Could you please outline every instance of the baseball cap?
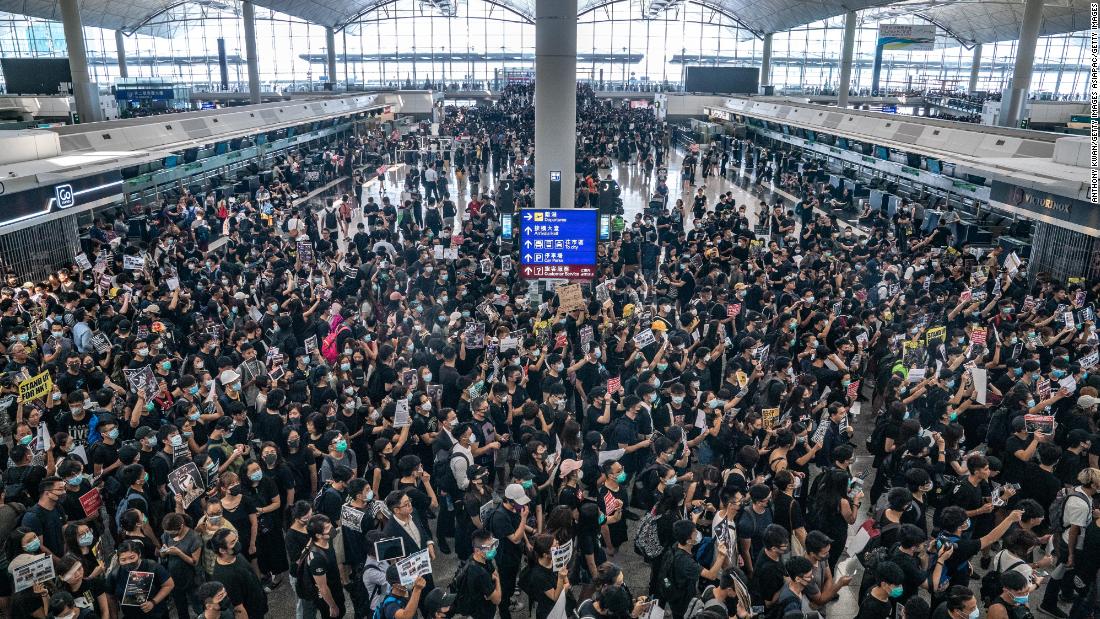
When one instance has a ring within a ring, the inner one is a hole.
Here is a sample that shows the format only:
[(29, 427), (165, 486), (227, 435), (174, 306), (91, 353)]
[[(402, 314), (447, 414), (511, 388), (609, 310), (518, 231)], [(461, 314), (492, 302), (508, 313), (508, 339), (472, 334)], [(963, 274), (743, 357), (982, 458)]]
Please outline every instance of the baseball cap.
[(440, 588), (436, 588), (430, 592), (424, 602), (425, 607), (429, 614), (438, 613), (450, 608), (456, 599), (456, 595), (448, 592)]
[(1077, 406), (1083, 408), (1089, 408), (1100, 404), (1100, 398), (1088, 395), (1083, 395), (1078, 398), (1077, 402)]
[(229, 369), (221, 372), (219, 379), (222, 385), (227, 385), (232, 383), (236, 381), (241, 377), (236, 371)]
[(143, 440), (146, 438), (155, 434), (155, 431), (151, 427), (145, 426), (140, 426), (135, 433), (135, 437), (139, 440)]
[(506, 487), (505, 494), (505, 498), (520, 505), (526, 505), (530, 502), (530, 498), (529, 498), (520, 484), (510, 484)]

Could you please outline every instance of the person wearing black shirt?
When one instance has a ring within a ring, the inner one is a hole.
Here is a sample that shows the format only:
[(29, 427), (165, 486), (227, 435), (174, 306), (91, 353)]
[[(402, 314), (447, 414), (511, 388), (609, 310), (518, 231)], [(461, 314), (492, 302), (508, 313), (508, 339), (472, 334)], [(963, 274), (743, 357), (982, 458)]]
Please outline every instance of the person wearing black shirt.
[(230, 603), (238, 613), (246, 612), (249, 617), (263, 617), (268, 609), (267, 599), (260, 581), (246, 559), (239, 554), (240, 542), (238, 534), (231, 529), (220, 529), (211, 540), (211, 546), (216, 552), (213, 569), (212, 580), (222, 583), (226, 589)]
[(932, 619), (970, 619), (978, 615), (978, 601), (972, 590), (966, 587), (952, 586), (947, 590), (945, 599), (934, 610), (931, 615)]
[(1061, 448), (1051, 443), (1040, 443), (1037, 450), (1038, 462), (1028, 462), (1025, 469), (1025, 473), (1020, 481), (1020, 496), (1033, 499), (1041, 505), (1052, 505), (1057, 494), (1063, 487), (1063, 483), (1055, 473), (1055, 468), (1063, 453)]
[(306, 528), (311, 540), (305, 551), (307, 555), (303, 559), (305, 563), (301, 577), (313, 578), (316, 594), (313, 599), (313, 603), (319, 613), (325, 613), (329, 617), (343, 617), (345, 613), (345, 602), (339, 567), (334, 549), (331, 542), (333, 535), (333, 524), (327, 516), (320, 514), (312, 516)]
[(696, 595), (700, 578), (711, 580), (717, 579), (726, 560), (726, 550), (722, 544), (715, 545), (715, 556), (713, 564), (706, 569), (694, 559), (693, 550), (703, 537), (696, 527), (696, 520), (700, 517), (696, 513), (691, 520), (678, 520), (672, 525), (674, 545), (654, 567), (658, 572), (658, 578), (668, 579), (662, 585), (665, 590), (668, 603), (674, 619), (682, 619), (692, 598)]
[(502, 619), (511, 619), (509, 608), (510, 598), (516, 586), (516, 580), (527, 541), (527, 535), (531, 528), (526, 521), (529, 510), (530, 499), (520, 484), (513, 483), (506, 487), (504, 501), (498, 508), (494, 509), (488, 519), (486, 527), (499, 542), (499, 553), (495, 554), (496, 564), (500, 570), (501, 599), (499, 603), (499, 609)]
[(893, 617), (895, 601), (904, 594), (904, 574), (901, 568), (891, 561), (882, 561), (876, 566), (874, 577), (878, 584), (873, 587), (860, 603), (860, 610), (854, 619), (888, 619)]
[(501, 573), (496, 564), (500, 543), (488, 529), (479, 529), (472, 535), (472, 546), (473, 552), (470, 560), (455, 577), (457, 585), (457, 598), (453, 608), (463, 609), (462, 614), (468, 614), (474, 619), (491, 619), (495, 616), (498, 605), (508, 606), (510, 599), (503, 596), (501, 581)]
[(787, 575), (782, 559), (783, 554), (789, 550), (789, 532), (780, 525), (770, 524), (764, 532), (764, 549), (756, 559), (749, 588), (753, 596), (754, 605), (762, 605), (766, 607), (770, 607), (775, 604), (782, 589)]

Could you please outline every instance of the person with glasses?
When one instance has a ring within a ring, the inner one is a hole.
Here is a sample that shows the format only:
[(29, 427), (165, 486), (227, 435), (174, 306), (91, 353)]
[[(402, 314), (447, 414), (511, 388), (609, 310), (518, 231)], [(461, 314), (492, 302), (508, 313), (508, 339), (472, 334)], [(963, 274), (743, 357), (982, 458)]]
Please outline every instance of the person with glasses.
[(66, 519), (64, 511), (59, 504), (66, 494), (66, 484), (60, 477), (51, 476), (43, 479), (38, 488), (39, 496), (38, 502), (27, 510), (22, 519), (21, 524), (35, 533), (41, 538), (43, 549), (48, 552), (56, 558), (60, 558), (65, 552), (63, 529)]
[(500, 571), (497, 564), (500, 543), (489, 530), (483, 528), (474, 532), (472, 536), (473, 553), (470, 560), (456, 576), (457, 595), (453, 608), (455, 614), (468, 615), (473, 619), (493, 619), (499, 606), (507, 606), (509, 600), (503, 594)]
[(770, 524), (763, 533), (764, 545), (763, 552), (757, 556), (756, 563), (750, 581), (750, 591), (752, 592), (754, 605), (762, 605), (768, 608), (772, 606), (777, 602), (779, 594), (785, 583), (784, 578), (788, 575), (783, 562), (783, 555), (789, 551), (790, 533), (779, 524)]

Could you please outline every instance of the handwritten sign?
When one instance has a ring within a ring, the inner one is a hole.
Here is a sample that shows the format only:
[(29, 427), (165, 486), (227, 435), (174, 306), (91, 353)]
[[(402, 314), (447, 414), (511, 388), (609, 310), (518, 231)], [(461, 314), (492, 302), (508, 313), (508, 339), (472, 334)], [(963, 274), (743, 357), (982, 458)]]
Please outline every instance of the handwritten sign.
[(986, 344), (988, 332), (986, 328), (982, 327), (978, 327), (971, 330), (970, 337), (971, 342), (976, 345), (984, 345)]
[(770, 430), (774, 429), (781, 413), (779, 408), (768, 408), (762, 410), (761, 414), (764, 427), (766, 430)]
[(556, 573), (567, 566), (572, 556), (573, 550), (573, 541), (572, 539), (564, 544), (552, 548), (552, 570)]
[(580, 285), (576, 283), (570, 283), (559, 286), (557, 289), (561, 309), (567, 312), (583, 309), (585, 305), (583, 296)]
[(946, 341), (946, 326), (937, 326), (928, 329), (925, 335), (925, 341), (927, 346), (933, 346), (938, 343)]
[(80, 497), (79, 500), (86, 517), (91, 518), (98, 514), (100, 509), (103, 505), (103, 501), (98, 488), (93, 487), (90, 491)]
[(52, 557), (46, 553), (38, 555), (21, 555), (11, 562), (9, 568), (14, 580), (14, 591), (19, 592), (31, 588), (36, 584), (52, 580), (55, 576)]

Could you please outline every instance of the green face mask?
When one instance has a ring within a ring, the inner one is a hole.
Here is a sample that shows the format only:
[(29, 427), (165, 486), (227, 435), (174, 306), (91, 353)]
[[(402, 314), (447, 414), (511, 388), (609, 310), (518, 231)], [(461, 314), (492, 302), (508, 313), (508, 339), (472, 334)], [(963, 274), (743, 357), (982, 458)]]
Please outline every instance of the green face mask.
[(898, 586), (891, 589), (889, 593), (889, 598), (898, 598), (903, 594), (904, 590), (902, 586)]
[(497, 549), (495, 547), (485, 552), (485, 559), (488, 561), (493, 561), (497, 554)]
[(606, 516), (602, 513), (600, 513), (599, 516), (598, 521), (600, 525), (602, 525), (606, 523)]
[(534, 484), (532, 480), (524, 480), (521, 484), (524, 489), (528, 489), (532, 488)]
[(336, 442), (336, 450), (341, 453), (345, 453), (348, 447), (346, 440), (341, 439)]
[(625, 483), (626, 479), (627, 479), (627, 475), (625, 471), (621, 471), (616, 477), (616, 482), (620, 484)]

